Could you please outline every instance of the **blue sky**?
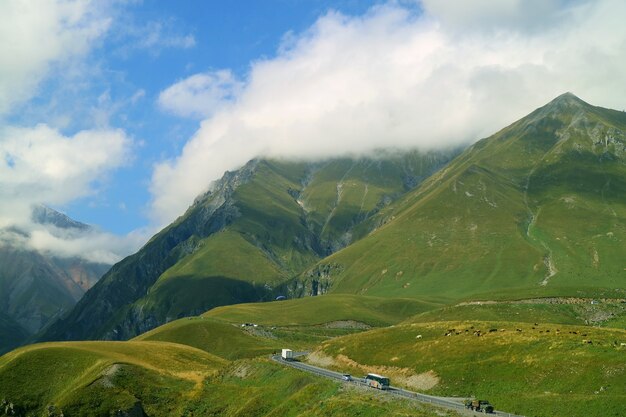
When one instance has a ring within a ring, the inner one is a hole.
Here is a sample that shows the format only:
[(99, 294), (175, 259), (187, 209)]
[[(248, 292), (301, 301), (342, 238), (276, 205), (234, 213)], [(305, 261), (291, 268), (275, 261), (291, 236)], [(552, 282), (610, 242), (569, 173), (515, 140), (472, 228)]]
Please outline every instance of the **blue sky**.
[[(180, 79), (196, 73), (212, 69), (228, 68), (243, 77), (249, 69), (250, 61), (274, 56), (283, 36), (290, 31), (300, 32), (312, 25), (318, 17), (332, 9), (348, 14), (363, 14), (374, 2), (349, 0), (345, 1), (293, 0), (208, 2), (200, 0), (189, 0), (181, 2), (161, 1), (148, 1), (121, 7), (116, 12), (117, 18), (139, 28), (151, 25), (162, 25), (164, 38), (193, 38), (193, 45), (168, 45), (165, 39), (151, 47), (134, 48), (132, 35), (107, 35), (103, 40), (103, 44), (93, 50), (91, 59), (100, 63), (104, 74), (79, 95), (88, 97), (87, 107), (104, 93), (110, 95), (111, 103), (127, 101), (140, 90), (144, 95), (134, 104), (125, 104), (111, 118), (110, 125), (122, 128), (137, 142), (132, 162), (110, 173), (98, 187), (98, 193), (56, 207), (71, 217), (100, 227), (117, 234), (125, 234), (150, 223), (147, 206), (150, 196), (148, 188), (153, 164), (164, 158), (176, 156), (186, 141), (198, 127), (199, 121), (177, 117), (159, 109), (156, 102), (159, 92)], [(78, 119), (66, 132), (88, 127)], [(37, 100), (45, 102), (48, 98), (45, 94)], [(64, 88), (51, 82), (52, 88)], [(19, 121), (21, 115), (15, 114), (15, 119)]]
[[(339, 155), (367, 153), (382, 147), (431, 149), (470, 143), (494, 132), (567, 90), (596, 105), (624, 109), (626, 94), (626, 3), (616, 0), (387, 0), (147, 1), (49, 0), (38, 2), (0, 1), (0, 244), (9, 240), (4, 232), (14, 226), (31, 233), (21, 244), (43, 251), (113, 261), (133, 251), (155, 232), (183, 213), (190, 203), (226, 170), (235, 169), (256, 156), (318, 159)], [(30, 204), (44, 203), (100, 230), (87, 236), (70, 236), (32, 224), (28, 216)]]

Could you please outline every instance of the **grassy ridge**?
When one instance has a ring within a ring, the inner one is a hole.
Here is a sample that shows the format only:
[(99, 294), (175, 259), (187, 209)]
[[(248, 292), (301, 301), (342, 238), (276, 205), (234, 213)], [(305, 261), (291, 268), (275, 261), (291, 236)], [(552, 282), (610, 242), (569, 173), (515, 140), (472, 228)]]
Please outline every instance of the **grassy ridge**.
[(583, 319), (578, 315), (572, 306), (566, 305), (540, 304), (494, 304), (492, 305), (466, 305), (449, 307), (438, 310), (417, 315), (407, 320), (407, 322), (424, 323), (439, 321), (459, 321), (468, 318), (481, 321), (508, 321), (513, 320), (524, 323), (548, 323), (571, 324), (585, 324)]
[(415, 323), (441, 321), (461, 321), (469, 318), (481, 321), (511, 321), (527, 323), (543, 323), (589, 325), (626, 329), (625, 321), (626, 317), (626, 304), (617, 300), (611, 301), (607, 300), (597, 303), (591, 304), (590, 300), (571, 300), (571, 302), (547, 302), (551, 300), (526, 300), (521, 302), (483, 303), (474, 303), (463, 305), (450, 306), (422, 313), (410, 318), (406, 322)]
[[(316, 261), (321, 256), (320, 249), (316, 244), (314, 235), (306, 226), (302, 220), (303, 211), (292, 194), (302, 187), (301, 182), (307, 168), (305, 164), (262, 160), (258, 162), (255, 172), (250, 181), (237, 187), (232, 197), (241, 215), (229, 227), (245, 236), (247, 240), (256, 246), (259, 251), (270, 257), (285, 275), (291, 275)], [(229, 262), (228, 258), (221, 258), (220, 262)], [(234, 263), (234, 267), (240, 266)]]
[[(414, 314), (438, 307), (432, 303), (420, 302), (416, 300), (392, 299), (347, 295), (326, 295), (277, 302), (265, 303), (240, 304), (215, 308), (200, 317), (186, 318), (168, 323), (139, 336), (133, 340), (149, 340), (174, 342), (192, 346), (230, 360), (253, 357), (274, 352), (286, 347), (297, 349), (309, 349), (321, 342), (333, 337), (359, 332), (371, 326), (384, 326), (397, 323)], [(256, 323), (259, 327), (241, 327), (241, 323)]]
[[(582, 305), (511, 303), (446, 307), (410, 300), (334, 294), (288, 301), (220, 307), (206, 313), (203, 317), (187, 318), (168, 323), (129, 342), (82, 342), (38, 344), (19, 349), (0, 358), (0, 392), (23, 410), (40, 411), (52, 404), (67, 416), (85, 415), (108, 416), (112, 410), (144, 410), (149, 416), (239, 416), (354, 415), (431, 416), (439, 412), (410, 402), (382, 400), (375, 391), (346, 389), (342, 385), (269, 362), (268, 358), (252, 358), (285, 347), (314, 350), (309, 359), (323, 366), (359, 375), (369, 372), (387, 373), (395, 384), (444, 396), (487, 398), (501, 409), (529, 416), (620, 416), (625, 395), (619, 388), (626, 383), (623, 356), (626, 352), (626, 330), (604, 329), (562, 323), (581, 323), (585, 317), (574, 307), (599, 308), (589, 313), (618, 311), (614, 305)], [(323, 324), (350, 320), (383, 327), (368, 331), (331, 328)], [(259, 328), (238, 326), (242, 322), (258, 322)], [(610, 316), (616, 321), (623, 316)], [(230, 362), (216, 356), (235, 360)]]
[(242, 359), (271, 353), (280, 348), (280, 344), (266, 338), (254, 336), (235, 325), (200, 317), (193, 317), (178, 320), (168, 323), (139, 336), (133, 340), (158, 341), (166, 341), (178, 343), (194, 347), (227, 359)]
[[(534, 270), (534, 265), (541, 264), (541, 253), (530, 247), (518, 231), (516, 214), (523, 210), (522, 198), (504, 198), (498, 201), (498, 209), (492, 208), (482, 200), (468, 198), (460, 185), (450, 182), (422, 200), (416, 207), (396, 218), (386, 226), (375, 233), (323, 261), (345, 265), (345, 270), (337, 276), (333, 291), (383, 296), (414, 297), (424, 294), (439, 297), (447, 297), (452, 300), (483, 293), (496, 293), (503, 289), (532, 287), (541, 281), (542, 269)], [(487, 181), (482, 172), (473, 172), (463, 176), (458, 180), (469, 186)], [(495, 195), (505, 195), (511, 191), (498, 184), (490, 184)]]
[[(206, 276), (223, 276), (253, 283), (257, 282), (262, 283), (280, 280), (285, 278), (282, 272), (253, 245), (246, 241), (242, 235), (233, 231), (225, 230), (209, 237), (199, 243), (199, 249), (191, 256), (185, 258), (161, 275), (155, 284), (153, 290), (157, 289), (168, 280), (186, 276), (201, 279)], [(223, 262), (226, 257), (229, 262)]]
[(353, 160), (347, 158), (332, 160), (321, 164), (311, 176), (299, 197), (302, 205), (307, 212), (308, 225), (319, 235), (323, 245), (332, 251), (360, 238), (371, 231), (378, 219), (377, 213), (387, 205), (427, 177), (439, 167), (445, 164), (455, 152), (444, 153), (440, 152), (421, 153), (415, 152), (400, 153), (381, 151), (378, 159), (364, 158)]
[(351, 320), (360, 322), (373, 326), (391, 325), (417, 313), (436, 308), (438, 304), (411, 299), (392, 299), (344, 294), (329, 294), (321, 296), (267, 303), (261, 303), (243, 304), (221, 307), (208, 311), (203, 317), (220, 319), (234, 323), (254, 322), (260, 324), (284, 326), (295, 325), (315, 325), (344, 320)]

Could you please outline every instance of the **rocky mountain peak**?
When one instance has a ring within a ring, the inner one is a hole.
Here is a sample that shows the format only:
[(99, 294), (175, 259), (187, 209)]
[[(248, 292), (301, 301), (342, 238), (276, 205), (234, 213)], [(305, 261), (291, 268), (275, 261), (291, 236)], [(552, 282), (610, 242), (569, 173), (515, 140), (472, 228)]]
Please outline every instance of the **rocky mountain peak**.
[(571, 92), (567, 92), (560, 95), (547, 104), (547, 106), (590, 106), (590, 105), (572, 93)]
[(63, 214), (51, 208), (41, 204), (33, 206), (31, 216), (32, 221), (38, 224), (55, 226), (61, 229), (75, 229), (83, 231), (91, 229), (91, 226), (74, 220)]
[(549, 117), (553, 118), (562, 116), (563, 115), (572, 116), (583, 113), (593, 108), (594, 107), (579, 98), (571, 92), (567, 92), (557, 97), (539, 109), (537, 116), (542, 117)]

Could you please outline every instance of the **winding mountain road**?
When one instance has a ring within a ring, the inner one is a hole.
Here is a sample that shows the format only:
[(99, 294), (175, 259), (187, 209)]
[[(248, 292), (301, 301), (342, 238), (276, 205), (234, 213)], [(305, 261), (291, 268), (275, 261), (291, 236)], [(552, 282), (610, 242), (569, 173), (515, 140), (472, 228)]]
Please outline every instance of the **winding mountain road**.
[[(468, 415), (485, 415), (485, 414), (472, 411), (465, 408), (464, 404), (455, 401), (448, 398), (428, 395), (411, 391), (405, 390), (401, 388), (390, 386), (389, 390), (380, 391), (381, 393), (393, 396), (406, 398), (424, 403), (431, 404), (441, 407), (458, 411), (463, 414)], [(350, 380), (344, 380), (344, 374), (304, 363), (304, 362), (283, 360), (280, 355), (272, 355), (271, 359), (283, 365), (292, 367), (307, 372), (328, 378), (340, 381), (347, 384), (352, 384), (358, 386), (368, 386), (363, 378), (354, 377)], [(518, 415), (496, 410), (492, 415), (506, 417), (525, 417)], [(301, 356), (309, 352), (294, 352), (294, 357)]]

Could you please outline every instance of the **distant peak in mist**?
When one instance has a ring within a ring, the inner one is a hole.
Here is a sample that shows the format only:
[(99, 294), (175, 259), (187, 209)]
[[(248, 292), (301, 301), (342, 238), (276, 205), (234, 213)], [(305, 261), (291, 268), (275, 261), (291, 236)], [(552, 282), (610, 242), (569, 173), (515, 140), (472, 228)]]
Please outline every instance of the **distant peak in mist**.
[(92, 228), (90, 226), (72, 219), (70, 217), (42, 204), (37, 204), (32, 207), (31, 218), (33, 222), (42, 225), (51, 225), (63, 229), (76, 229), (82, 231), (86, 231)]

